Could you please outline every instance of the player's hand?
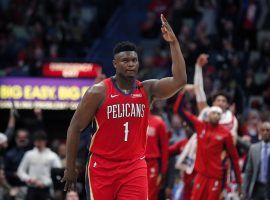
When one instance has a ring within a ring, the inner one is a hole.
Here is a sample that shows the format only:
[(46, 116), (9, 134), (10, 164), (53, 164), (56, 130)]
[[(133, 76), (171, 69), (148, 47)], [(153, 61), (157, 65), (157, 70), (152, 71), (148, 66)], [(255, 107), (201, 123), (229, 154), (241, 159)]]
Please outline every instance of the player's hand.
[(192, 84), (186, 84), (183, 89), (183, 92), (195, 92), (195, 91), (197, 88), (197, 86)]
[(63, 178), (62, 178), (61, 182), (66, 182), (65, 184), (64, 191), (76, 190), (77, 177), (78, 175), (77, 171), (74, 169), (75, 170), (71, 170), (65, 169)]
[(200, 66), (201, 67), (202, 67), (208, 63), (208, 56), (209, 58), (208, 54), (200, 54), (198, 58), (197, 59), (196, 64)]
[(177, 39), (171, 27), (166, 19), (162, 13), (160, 17), (161, 17), (162, 26), (161, 29), (164, 40), (170, 43), (175, 42), (173, 41), (177, 41)]

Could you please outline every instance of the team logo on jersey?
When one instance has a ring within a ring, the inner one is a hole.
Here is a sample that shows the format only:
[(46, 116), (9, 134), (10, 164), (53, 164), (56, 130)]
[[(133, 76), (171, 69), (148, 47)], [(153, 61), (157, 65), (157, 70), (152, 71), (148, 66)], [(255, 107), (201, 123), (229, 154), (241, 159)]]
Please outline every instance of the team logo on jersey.
[(116, 94), (116, 95), (111, 94), (110, 97), (112, 98), (114, 98), (120, 95)]
[(215, 138), (220, 141), (221, 140), (224, 138), (221, 136), (216, 136)]
[(202, 138), (203, 138), (205, 134), (205, 130), (202, 130), (202, 131), (199, 137)]
[(137, 117), (142, 118), (144, 117), (145, 109), (146, 108), (145, 104), (131, 103), (126, 103), (124, 104), (118, 104), (108, 105), (107, 108), (107, 119), (111, 119), (111, 118), (115, 119), (116, 118), (133, 117)]
[(156, 132), (156, 129), (154, 127), (148, 126), (147, 131), (147, 135), (150, 136), (155, 136)]
[(134, 98), (141, 98), (142, 96), (142, 94), (132, 94), (131, 97)]

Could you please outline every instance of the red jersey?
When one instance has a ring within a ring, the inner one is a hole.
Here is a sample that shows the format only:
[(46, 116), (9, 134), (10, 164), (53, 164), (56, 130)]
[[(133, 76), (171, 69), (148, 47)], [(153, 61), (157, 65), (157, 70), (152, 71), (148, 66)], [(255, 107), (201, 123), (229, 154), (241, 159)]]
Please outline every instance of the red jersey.
[(130, 94), (125, 94), (121, 92), (111, 78), (103, 80), (106, 88), (106, 95), (103, 103), (96, 112), (95, 117), (96, 125), (97, 129), (92, 138), (90, 148), (90, 152), (98, 155), (106, 159), (118, 161), (122, 161), (144, 157), (146, 145), (146, 132), (148, 124), (149, 107), (147, 95), (140, 81), (136, 81), (136, 85)]
[(188, 139), (183, 139), (170, 146), (169, 147), (169, 156), (172, 156), (180, 154), (183, 150), (188, 141)]
[(237, 152), (236, 147), (234, 146), (232, 137), (229, 131), (221, 125), (212, 126), (210, 123), (201, 121), (195, 116), (188, 112), (184, 112), (185, 116), (192, 122), (197, 133), (197, 151), (195, 165), (195, 171), (207, 177), (211, 178), (224, 179), (224, 168), (222, 160), (222, 151), (225, 150), (227, 151), (231, 160), (236, 176), (237, 183), (241, 183), (241, 177), (240, 168), (238, 162), (239, 158)]
[(165, 124), (162, 119), (162, 118), (156, 115), (152, 115), (150, 114), (149, 116), (147, 133), (148, 137), (147, 139), (146, 154), (146, 158), (161, 158), (161, 172), (162, 174), (166, 174), (168, 161), (168, 137)]

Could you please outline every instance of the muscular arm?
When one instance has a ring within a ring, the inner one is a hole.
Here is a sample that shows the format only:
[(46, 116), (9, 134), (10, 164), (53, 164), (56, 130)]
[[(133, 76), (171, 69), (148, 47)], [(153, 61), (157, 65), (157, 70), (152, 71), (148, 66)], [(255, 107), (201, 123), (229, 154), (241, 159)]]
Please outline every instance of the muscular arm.
[(86, 92), (83, 98), (79, 104), (74, 114), (69, 126), (67, 133), (67, 150), (66, 171), (63, 180), (67, 182), (64, 190), (69, 190), (72, 186), (71, 184), (75, 183), (76, 181), (75, 165), (80, 138), (80, 134), (87, 126), (93, 118), (98, 108), (104, 100), (105, 96), (105, 87), (103, 83), (100, 83), (95, 85)]
[(169, 77), (163, 78), (159, 80), (152, 80), (144, 81), (143, 84), (146, 89), (147, 92), (149, 97), (157, 99), (163, 99), (168, 98), (172, 96), (178, 91), (182, 88), (183, 88), (187, 81), (186, 70), (185, 62), (181, 51), (179, 43), (173, 31), (167, 21), (164, 17), (161, 17), (162, 23), (163, 24), (161, 29), (162, 29), (163, 36), (166, 41), (169, 42), (171, 54), (172, 64), (172, 77)]

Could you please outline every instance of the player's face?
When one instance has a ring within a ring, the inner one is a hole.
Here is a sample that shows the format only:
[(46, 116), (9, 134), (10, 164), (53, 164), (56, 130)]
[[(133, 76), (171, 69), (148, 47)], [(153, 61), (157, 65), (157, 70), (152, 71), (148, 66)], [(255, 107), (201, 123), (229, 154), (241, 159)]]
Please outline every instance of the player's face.
[(135, 78), (137, 74), (139, 66), (138, 57), (137, 53), (134, 51), (123, 51), (125, 52), (121, 52), (115, 55), (113, 62), (114, 66), (116, 69), (116, 74), (118, 74), (127, 78)]
[(217, 112), (213, 112), (215, 111), (211, 112), (208, 114), (208, 118), (209, 122), (210, 123), (214, 125), (217, 125), (219, 122), (221, 118), (221, 114)]
[(260, 132), (262, 139), (262, 140), (267, 142), (270, 141), (270, 124), (269, 122), (265, 122), (261, 124), (260, 127)]
[(36, 148), (40, 149), (44, 149), (46, 146), (46, 142), (47, 144), (46, 140), (38, 140), (34, 141), (34, 144)]
[(227, 108), (228, 110), (229, 105), (227, 100), (226, 97), (225, 97), (221, 95), (220, 95), (216, 97), (213, 103), (213, 106), (217, 106), (220, 107), (224, 112)]

